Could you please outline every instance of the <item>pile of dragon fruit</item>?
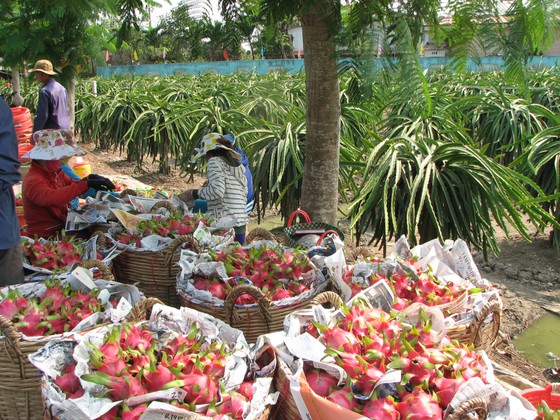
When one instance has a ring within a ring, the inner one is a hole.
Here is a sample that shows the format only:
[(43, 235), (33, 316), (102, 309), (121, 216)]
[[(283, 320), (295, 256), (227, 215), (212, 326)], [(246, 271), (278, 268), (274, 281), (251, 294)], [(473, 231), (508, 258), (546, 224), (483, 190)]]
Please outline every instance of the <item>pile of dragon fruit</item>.
[[(216, 299), (225, 300), (230, 291), (239, 283), (248, 283), (258, 287), (269, 300), (276, 301), (299, 295), (310, 290), (308, 285), (303, 281), (304, 274), (315, 269), (304, 250), (296, 249), (289, 252), (280, 245), (271, 245), (263, 244), (255, 247), (245, 248), (238, 244), (218, 252), (209, 249), (210, 258), (214, 262), (222, 262), (229, 280), (226, 282), (219, 278), (210, 278), (198, 275), (193, 276), (192, 282), (195, 289), (209, 291)], [(241, 295), (237, 301), (241, 306), (257, 302), (255, 298), (249, 295)]]
[[(136, 324), (127, 323), (120, 325), (113, 325), (106, 334), (101, 345), (89, 344), (89, 357), (90, 372), (79, 377), (75, 373), (75, 362), (67, 366), (64, 374), (53, 381), (69, 400), (84, 396), (84, 387), (94, 393), (96, 397), (104, 397), (116, 402), (125, 401), (114, 407), (98, 419), (112, 419), (119, 418), (131, 420), (139, 418), (153, 399), (162, 399), (162, 394), (153, 398), (146, 397), (146, 402), (131, 406), (130, 398), (160, 391), (171, 390), (180, 391), (167, 394), (171, 398), (168, 403), (179, 408), (218, 418), (228, 415), (231, 419), (242, 419), (249, 408), (253, 395), (253, 381), (247, 378), (233, 390), (226, 390), (222, 379), (225, 373), (227, 359), (233, 352), (225, 342), (205, 340), (201, 330), (193, 323), (187, 335), (158, 336), (156, 332), (150, 330), (146, 323)], [(88, 382), (102, 386), (98, 387), (84, 386)]]
[[(68, 284), (63, 284), (57, 279), (45, 280), (46, 291), (42, 296), (34, 298), (25, 298), (19, 289), (10, 287), (5, 294), (0, 293), (0, 314), (12, 322), (19, 332), (27, 336), (44, 336), (64, 333), (72, 330), (83, 320), (94, 314), (103, 310), (102, 304), (98, 298), (101, 289), (93, 289), (89, 292), (85, 293), (75, 290)], [(114, 307), (117, 301), (111, 302)]]
[[(460, 387), (470, 378), (477, 377), (488, 384), (488, 369), (480, 354), (449, 340), (446, 335), (440, 339), (437, 333), (431, 329), (427, 316), (420, 316), (417, 325), (407, 325), (378, 309), (363, 308), (356, 304), (346, 311), (345, 316), (329, 327), (318, 324), (311, 325), (308, 330), (326, 345), (325, 356), (330, 356), (347, 374), (346, 381), (339, 385), (337, 378), (322, 370), (306, 367), (306, 380), (315, 393), (347, 409), (378, 420), (401, 419), (441, 419), (444, 411)], [(400, 382), (375, 387), (379, 380), (391, 369), (401, 370), (402, 376)]]
[(124, 231), (116, 236), (115, 240), (125, 245), (134, 244), (138, 248), (142, 248), (141, 239), (150, 235), (158, 235), (164, 237), (174, 237), (180, 235), (192, 234), (201, 222), (208, 226), (211, 221), (206, 219), (201, 213), (193, 215), (185, 214), (179, 212), (172, 212), (168, 218), (160, 215), (155, 215), (152, 219), (142, 221), (137, 224), (135, 232)]
[[(447, 282), (443, 282), (438, 279), (429, 268), (423, 269), (415, 265), (415, 259), (400, 262), (405, 266), (408, 270), (396, 270), (388, 274), (384, 274), (377, 272), (372, 272), (366, 279), (354, 276), (354, 266), (348, 266), (343, 274), (343, 279), (352, 291), (352, 297), (381, 280), (385, 280), (391, 289), (395, 298), (394, 307), (395, 310), (401, 310), (409, 306), (414, 303), (420, 303), (429, 306), (433, 306), (447, 304), (456, 300), (468, 290), (463, 286), (451, 281)], [(379, 261), (372, 261), (374, 263), (378, 265)]]
[(63, 236), (59, 240), (53, 239), (42, 241), (37, 238), (33, 240), (22, 238), (21, 246), (24, 258), (28, 260), (30, 264), (35, 267), (45, 268), (51, 271), (59, 271), (72, 266), (83, 262), (83, 241), (72, 237)]

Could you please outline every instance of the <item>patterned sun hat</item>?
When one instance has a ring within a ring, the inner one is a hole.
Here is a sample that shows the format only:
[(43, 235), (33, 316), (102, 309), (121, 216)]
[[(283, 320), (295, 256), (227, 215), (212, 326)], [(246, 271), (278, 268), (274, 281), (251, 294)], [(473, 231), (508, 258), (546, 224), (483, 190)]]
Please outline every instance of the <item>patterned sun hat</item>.
[(194, 157), (195, 159), (199, 159), (205, 156), (207, 152), (220, 148), (227, 150), (233, 153), (238, 154), (230, 148), (219, 143), (218, 139), (222, 139), (225, 137), (219, 133), (211, 133), (204, 136), (200, 144), (199, 148), (195, 149), (196, 153)]
[(34, 148), (21, 157), (26, 159), (49, 160), (61, 160), (73, 156), (80, 156), (86, 154), (83, 149), (76, 145), (72, 134), (69, 130), (53, 129), (46, 129), (44, 130), (36, 131), (33, 135), (32, 139), (35, 144)]

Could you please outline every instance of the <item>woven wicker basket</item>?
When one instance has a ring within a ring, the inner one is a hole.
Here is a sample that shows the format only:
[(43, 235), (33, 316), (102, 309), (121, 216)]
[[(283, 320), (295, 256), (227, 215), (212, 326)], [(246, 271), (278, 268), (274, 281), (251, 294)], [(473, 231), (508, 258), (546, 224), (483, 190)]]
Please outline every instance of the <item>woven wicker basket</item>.
[(449, 328), (446, 333), (452, 340), (457, 340), (461, 343), (468, 345), (473, 345), (475, 350), (490, 350), (494, 345), (498, 337), (501, 322), (502, 310), (502, 302), (498, 299), (493, 299), (486, 303), (471, 323)]
[(276, 390), (281, 393), (274, 411), (274, 418), (281, 420), (301, 420), (302, 418), (297, 407), (291, 392), (289, 377), (292, 373), (288, 365), (279, 358), (277, 358), (278, 364), (274, 379), (274, 385)]
[[(302, 418), (290, 390), (290, 383), (289, 376), (293, 375), (289, 367), (278, 357), (278, 367), (276, 371), (274, 383), (276, 390), (280, 392), (280, 398), (273, 412), (273, 418), (281, 420), (301, 420)], [(463, 403), (452, 412), (447, 414), (445, 420), (454, 420), (473, 419), (482, 420), (486, 419), (488, 412), (488, 407), (486, 401), (480, 398), (474, 398)]]
[[(299, 411), (290, 390), (290, 386), (289, 377), (292, 373), (288, 365), (279, 358), (277, 358), (278, 366), (275, 373), (274, 382), (275, 389), (280, 392), (280, 397), (275, 408), (273, 410), (274, 419), (293, 420), (300, 420), (301, 418)], [(315, 298), (312, 304), (330, 305), (336, 308), (340, 308), (343, 304), (342, 299), (334, 292), (328, 291), (320, 294)]]
[(0, 410), (4, 419), (39, 419), (43, 417), (43, 410), (40, 391), (39, 372), (28, 360), (28, 355), (35, 352), (45, 344), (41, 343), (21, 340), (21, 335), (11, 321), (0, 315), (0, 329), (4, 336), (0, 340)]
[(452, 412), (448, 413), (445, 417), (446, 420), (455, 420), (472, 419), (483, 420), (487, 418), (488, 410), (488, 406), (485, 400), (481, 398), (473, 398), (464, 402)]
[[(318, 239), (329, 231), (337, 234), (342, 242), (344, 239), (344, 235), (342, 231), (336, 227), (322, 222), (311, 222), (311, 220), (307, 213), (298, 209), (291, 214), (287, 222), (287, 226), (284, 230), (287, 246), (307, 248), (317, 243), (309, 244), (311, 243), (303, 243), (298, 240), (314, 231)], [(306, 223), (294, 224), (292, 223), (297, 215), (302, 215), (305, 219)]]
[[(127, 322), (137, 322), (149, 319), (153, 307), (157, 304), (163, 304), (158, 298), (147, 298), (137, 303), (130, 311), (125, 320)], [(44, 407), (44, 420), (60, 420), (57, 416), (53, 415), (50, 405), (43, 394), (41, 396), (41, 400)], [(271, 408), (269, 405), (265, 410), (256, 420), (268, 420), (271, 415)], [(210, 420), (210, 417), (199, 415), (193, 413), (193, 416), (188, 418), (192, 420)]]
[(268, 230), (264, 228), (260, 227), (253, 228), (247, 235), (245, 240), (245, 244), (248, 244), (256, 240), (263, 240), (276, 241), (276, 237)]
[[(296, 310), (302, 309), (312, 304), (319, 295), (313, 296), (291, 305), (281, 306), (271, 305), (270, 301), (259, 288), (248, 284), (242, 284), (235, 287), (228, 295), (223, 306), (219, 306), (194, 302), (191, 299), (184, 291), (178, 290), (179, 297), (181, 306), (188, 307), (211, 315), (216, 318), (228, 323), (231, 327), (239, 329), (243, 332), (248, 343), (255, 343), (258, 336), (269, 333), (283, 330), (283, 323), (285, 316)], [(238, 298), (245, 293), (257, 299), (257, 304), (249, 306), (236, 306), (235, 303)]]
[(158, 297), (164, 304), (175, 307), (179, 307), (179, 299), (177, 295), (176, 284), (176, 277), (180, 270), (178, 263), (180, 252), (179, 247), (185, 244), (190, 244), (191, 248), (196, 252), (200, 252), (200, 248), (195, 238), (191, 235), (181, 235), (172, 241), (164, 250), (156, 252), (146, 251), (126, 250), (117, 256), (113, 261), (113, 269), (116, 279), (121, 282), (135, 285), (147, 296)]
[[(0, 338), (0, 411), (0, 419), (26, 419), (31, 420), (40, 419), (47, 415), (43, 408), (43, 401), (41, 393), (40, 376), (41, 372), (30, 363), (28, 356), (37, 351), (45, 345), (45, 341), (41, 342), (25, 341), (17, 330), (12, 321), (0, 315), (0, 330), (4, 336)], [(129, 315), (130, 320), (137, 320), (134, 316), (140, 316), (153, 306), (150, 300), (137, 302)]]

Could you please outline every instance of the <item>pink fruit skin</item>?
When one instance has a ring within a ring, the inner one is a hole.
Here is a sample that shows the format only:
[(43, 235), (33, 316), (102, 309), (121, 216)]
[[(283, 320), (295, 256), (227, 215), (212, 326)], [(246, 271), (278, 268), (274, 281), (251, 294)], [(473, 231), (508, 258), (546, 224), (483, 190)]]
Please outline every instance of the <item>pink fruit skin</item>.
[(333, 376), (321, 370), (317, 369), (312, 369), (306, 373), (306, 379), (309, 385), (314, 392), (318, 395), (323, 397), (327, 397), (330, 393), (332, 388), (337, 387), (338, 380)]
[(397, 410), (400, 414), (402, 419), (411, 420), (442, 420), (442, 410), (436, 400), (430, 395), (420, 388), (415, 388), (412, 393), (406, 393), (401, 397), (401, 401), (397, 405)]
[(362, 415), (376, 420), (397, 420), (399, 415), (396, 408), (396, 405), (392, 399), (386, 399), (368, 400), (364, 406), (361, 412)]
[(244, 396), (249, 400), (252, 400), (253, 396), (253, 382), (249, 381), (244, 381), (240, 386), (238, 390), (238, 392)]
[(347, 386), (341, 389), (336, 390), (327, 396), (327, 400), (333, 402), (343, 408), (353, 411), (356, 405), (356, 402), (353, 396), (352, 389)]

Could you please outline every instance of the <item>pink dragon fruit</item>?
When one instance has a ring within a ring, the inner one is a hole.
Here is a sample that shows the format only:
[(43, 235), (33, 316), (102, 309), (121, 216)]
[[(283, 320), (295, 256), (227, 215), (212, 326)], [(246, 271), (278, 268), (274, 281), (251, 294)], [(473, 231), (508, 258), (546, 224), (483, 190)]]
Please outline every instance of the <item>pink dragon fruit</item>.
[(420, 388), (414, 388), (413, 393), (404, 393), (401, 397), (401, 401), (397, 405), (397, 410), (403, 419), (412, 420), (442, 420), (442, 410), (437, 401), (429, 394)]
[(319, 369), (314, 368), (305, 373), (306, 380), (313, 391), (318, 395), (324, 397), (328, 396), (333, 388), (337, 386), (338, 382), (337, 378), (324, 371)]

